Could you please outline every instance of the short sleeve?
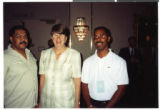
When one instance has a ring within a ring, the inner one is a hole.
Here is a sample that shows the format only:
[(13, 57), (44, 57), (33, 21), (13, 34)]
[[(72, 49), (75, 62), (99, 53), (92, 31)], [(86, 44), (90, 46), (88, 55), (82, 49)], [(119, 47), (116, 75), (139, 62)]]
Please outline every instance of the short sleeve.
[(45, 73), (45, 69), (44, 62), (45, 58), (44, 60), (44, 52), (42, 51), (41, 53), (39, 65), (39, 73), (40, 75)]
[(86, 61), (85, 61), (82, 68), (82, 74), (81, 81), (84, 83), (88, 83), (89, 81), (88, 82), (89, 78), (88, 65)]
[(72, 77), (75, 78), (80, 78), (81, 76), (81, 58), (80, 53), (75, 53), (77, 54), (73, 54), (72, 57)]
[(117, 72), (118, 72), (117, 77), (116, 75), (117, 81), (117, 85), (119, 85), (128, 84), (129, 82), (127, 68), (126, 61), (123, 60), (120, 64), (122, 66), (119, 66), (119, 68)]

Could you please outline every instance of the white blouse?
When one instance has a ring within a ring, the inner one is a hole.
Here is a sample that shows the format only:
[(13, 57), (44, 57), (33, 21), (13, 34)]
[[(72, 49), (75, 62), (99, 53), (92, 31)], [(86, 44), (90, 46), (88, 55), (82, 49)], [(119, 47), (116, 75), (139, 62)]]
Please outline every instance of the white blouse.
[(42, 90), (41, 101), (41, 106), (44, 108), (64, 108), (65, 107), (69, 108), (74, 107), (75, 101), (75, 88), (73, 78), (80, 78), (81, 76), (81, 60), (80, 53), (74, 49), (68, 48), (63, 52), (57, 60), (56, 61), (56, 56), (54, 52), (53, 48), (52, 48), (42, 51), (40, 59), (40, 70), (39, 74), (44, 74), (45, 76), (45, 80), (44, 85)]

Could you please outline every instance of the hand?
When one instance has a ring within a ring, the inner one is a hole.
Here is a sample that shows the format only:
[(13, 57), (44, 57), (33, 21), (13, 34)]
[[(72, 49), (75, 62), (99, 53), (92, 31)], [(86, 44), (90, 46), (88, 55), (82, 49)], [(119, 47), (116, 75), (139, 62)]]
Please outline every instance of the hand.
[(75, 104), (74, 108), (80, 108), (80, 104)]
[(41, 108), (41, 104), (39, 102), (36, 108)]
[(91, 105), (88, 106), (88, 108), (97, 108), (95, 106), (91, 104)]

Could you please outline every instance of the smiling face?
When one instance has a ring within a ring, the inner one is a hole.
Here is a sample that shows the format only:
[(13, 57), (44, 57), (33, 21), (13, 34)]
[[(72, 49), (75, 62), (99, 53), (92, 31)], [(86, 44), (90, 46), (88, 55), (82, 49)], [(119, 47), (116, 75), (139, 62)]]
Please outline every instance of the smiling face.
[(54, 32), (52, 36), (52, 39), (55, 47), (58, 48), (64, 47), (67, 40), (67, 37), (63, 34), (61, 34)]
[(108, 48), (108, 44), (110, 40), (110, 36), (107, 36), (107, 32), (106, 34), (105, 30), (101, 29), (99, 29), (95, 31), (94, 36), (94, 43), (97, 50), (100, 51), (104, 50), (104, 49)]
[(25, 51), (25, 50), (28, 45), (28, 38), (25, 30), (21, 29), (16, 29), (13, 35), (11, 36), (10, 37), (11, 47), (16, 50), (19, 51)]

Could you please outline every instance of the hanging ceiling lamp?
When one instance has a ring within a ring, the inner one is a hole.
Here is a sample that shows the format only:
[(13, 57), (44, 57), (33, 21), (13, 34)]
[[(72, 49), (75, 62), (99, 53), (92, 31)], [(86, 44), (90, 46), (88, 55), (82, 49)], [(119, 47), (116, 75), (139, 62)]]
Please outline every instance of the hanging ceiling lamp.
[(77, 17), (76, 21), (76, 25), (72, 27), (74, 28), (73, 29), (75, 33), (75, 34), (77, 37), (79, 41), (85, 40), (84, 39), (87, 35), (89, 28), (89, 27), (90, 26), (86, 25), (85, 18), (83, 17)]

